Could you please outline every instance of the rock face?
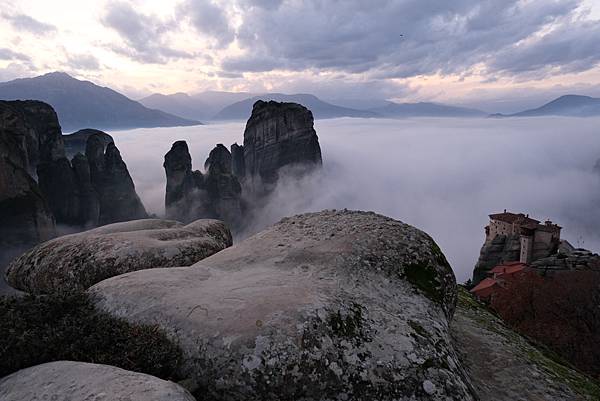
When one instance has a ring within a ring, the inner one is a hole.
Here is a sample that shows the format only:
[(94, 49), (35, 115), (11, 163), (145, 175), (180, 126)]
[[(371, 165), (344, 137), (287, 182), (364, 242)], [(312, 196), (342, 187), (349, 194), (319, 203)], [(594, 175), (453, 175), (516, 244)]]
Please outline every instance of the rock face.
[(247, 123), (244, 133), (244, 143), (243, 147), (244, 159), (244, 170), (246, 175), (255, 178), (259, 177), (266, 185), (275, 183), (278, 178), (280, 169), (285, 166), (292, 165), (298, 165), (308, 167), (320, 166), (322, 162), (321, 152), (317, 135), (314, 129), (314, 120), (311, 111), (301, 105), (294, 103), (280, 103), (272, 101), (266, 102), (258, 100), (254, 105), (251, 116)]
[(470, 400), (475, 399), (450, 343), (449, 325), (456, 299), (456, 287), (453, 273), (441, 251), (429, 236), (413, 227), (373, 213), (342, 211), (325, 211), (288, 218), (248, 239), (189, 267), (137, 271), (102, 281), (88, 290), (98, 307), (111, 314), (131, 321), (157, 324), (173, 336), (184, 350), (187, 374), (196, 381), (204, 398), (228, 400), (296, 399), (311, 400), (334, 399), (363, 399)]
[(167, 217), (184, 221), (190, 221), (200, 218), (218, 218), (233, 226), (241, 224), (241, 187), (239, 181), (232, 173), (232, 161), (230, 152), (221, 144), (217, 145), (211, 152), (205, 163), (205, 175), (198, 171), (192, 171), (192, 162), (186, 141), (179, 141), (174, 143), (171, 149), (165, 156), (164, 166), (167, 178), (166, 203)]
[(477, 283), (486, 277), (489, 270), (498, 265), (504, 262), (519, 261), (520, 257), (520, 235), (499, 235), (488, 242), (484, 243), (480, 251), (480, 256), (475, 266), (473, 273), (473, 281)]
[(112, 142), (107, 145), (104, 153), (104, 145), (100, 137), (93, 135), (88, 138), (86, 149), (86, 156), (89, 162), (91, 183), (98, 195), (99, 207), (99, 224), (103, 225), (123, 221), (147, 218), (147, 213), (136, 192), (134, 184), (119, 151)]
[(83, 290), (104, 279), (135, 270), (159, 267), (188, 266), (231, 245), (232, 241), (230, 232), (222, 222), (213, 220), (201, 220), (185, 225), (174, 221), (154, 219), (147, 219), (108, 225), (81, 233), (64, 236), (42, 243), (14, 260), (9, 266), (6, 275), (6, 280), (12, 287), (32, 293), (53, 293)]
[[(53, 110), (48, 106), (40, 102), (10, 102), (0, 101), (0, 266), (14, 253), (35, 243), (49, 239), (55, 234), (55, 222), (49, 206), (34, 178), (37, 164), (41, 158), (51, 157), (56, 150), (56, 142), (60, 142), (60, 137), (56, 137), (55, 128), (60, 134), (60, 127), (55, 127), (52, 123)], [(42, 129), (37, 121), (29, 117), (37, 110), (45, 121), (49, 120), (49, 126)], [(42, 144), (46, 144), (48, 148), (40, 149)]]
[(222, 144), (218, 144), (211, 152), (205, 164), (205, 175), (198, 171), (192, 171), (191, 158), (187, 145), (184, 141), (175, 142), (170, 150), (165, 156), (164, 166), (167, 178), (166, 207), (168, 217), (184, 221), (189, 221), (199, 218), (218, 218), (224, 220), (236, 231), (240, 230), (244, 224), (244, 217), (265, 204), (264, 198), (273, 190), (283, 168), (291, 176), (297, 177), (321, 165), (322, 161), (318, 138), (313, 126), (314, 124), (312, 113), (307, 108), (295, 103), (264, 102), (259, 100), (255, 103), (244, 133), (244, 145), (232, 144), (230, 153)]
[(573, 249), (565, 250), (563, 246), (563, 251), (545, 258), (538, 259), (531, 264), (532, 268), (547, 271), (545, 272), (564, 270), (569, 270), (574, 271), (578, 270), (585, 271), (591, 270), (600, 271), (600, 256), (588, 250), (582, 249)]
[(204, 183), (209, 199), (210, 204), (214, 210), (215, 215), (234, 226), (240, 226), (242, 217), (241, 202), (241, 186), (237, 178), (232, 173), (232, 157), (229, 151), (222, 144), (218, 144), (210, 153), (204, 167), (207, 172)]
[(66, 155), (70, 160), (78, 153), (85, 154), (86, 146), (88, 138), (92, 135), (98, 136), (104, 145), (105, 148), (109, 143), (114, 142), (113, 138), (108, 134), (102, 131), (94, 129), (83, 129), (74, 133), (62, 136)]
[(104, 152), (107, 134), (93, 130), (85, 130), (75, 135), (79, 144), (86, 137), (93, 144), (94, 168), (98, 167), (103, 171), (93, 170), (93, 176), (87, 157), (77, 153), (71, 162), (65, 154), (63, 138), (56, 114), (50, 105), (36, 101), (0, 101), (0, 126), (3, 163), (1, 185), (4, 204), (0, 204), (0, 216), (5, 216), (0, 227), (7, 247), (17, 243), (26, 247), (54, 236), (54, 223), (80, 228), (96, 226), (100, 224), (148, 217), (136, 193), (130, 176), (114, 144)]
[(39, 164), (64, 157), (64, 147), (62, 139), (61, 130), (56, 114), (50, 105), (37, 101), (0, 101), (0, 107), (2, 111), (2, 127), (3, 135), (13, 138), (21, 153), (21, 164), (25, 167), (32, 177), (36, 178), (36, 169)]
[(232, 161), (232, 173), (237, 177), (244, 177), (246, 173), (245, 170), (244, 153), (244, 149), (243, 145), (239, 145), (235, 143), (230, 146)]
[(89, 400), (102, 401), (192, 401), (196, 400), (186, 390), (174, 383), (145, 374), (130, 371), (106, 365), (66, 361), (59, 361), (40, 365), (21, 370), (0, 380), (0, 399), (5, 401), (48, 400), (75, 401)]
[(480, 400), (508, 401), (523, 400), (596, 400), (600, 394), (600, 387), (594, 381), (568, 366), (564, 365), (553, 357), (536, 348), (530, 341), (509, 329), (498, 317), (476, 302), (467, 291), (460, 289), (459, 300), (451, 327), (451, 331), (454, 345), (469, 376), (475, 392)]
[(85, 156), (80, 153), (76, 154), (72, 161), (63, 156), (38, 165), (37, 169), (40, 187), (51, 208), (57, 223), (77, 227), (90, 227), (117, 222), (143, 218), (148, 216), (137, 194), (132, 180), (118, 150), (112, 141), (106, 146), (102, 135), (93, 133), (88, 135)]

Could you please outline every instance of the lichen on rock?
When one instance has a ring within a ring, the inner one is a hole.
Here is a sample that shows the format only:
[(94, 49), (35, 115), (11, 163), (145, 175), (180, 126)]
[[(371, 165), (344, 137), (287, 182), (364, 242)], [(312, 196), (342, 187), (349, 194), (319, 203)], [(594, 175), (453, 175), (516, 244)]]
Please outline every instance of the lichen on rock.
[[(93, 286), (88, 291), (100, 309), (132, 322), (158, 324), (180, 344), (185, 354), (185, 374), (196, 383), (196, 393), (204, 398), (229, 400), (306, 399), (387, 399), (474, 400), (470, 387), (450, 342), (449, 323), (456, 299), (454, 275), (432, 239), (420, 230), (395, 220), (373, 213), (344, 211), (311, 213), (286, 218), (275, 225), (190, 267), (139, 271), (108, 279)], [(428, 290), (410, 280), (406, 269), (412, 265), (427, 266)]]
[(171, 220), (149, 219), (112, 224), (76, 234), (60, 237), (38, 245), (14, 260), (8, 267), (6, 274), (7, 281), (13, 288), (32, 293), (49, 293), (82, 291), (94, 284), (107, 278), (136, 270), (162, 267), (185, 266), (190, 265), (231, 245), (232, 239), (230, 231), (222, 222), (215, 220), (199, 220), (187, 225)]

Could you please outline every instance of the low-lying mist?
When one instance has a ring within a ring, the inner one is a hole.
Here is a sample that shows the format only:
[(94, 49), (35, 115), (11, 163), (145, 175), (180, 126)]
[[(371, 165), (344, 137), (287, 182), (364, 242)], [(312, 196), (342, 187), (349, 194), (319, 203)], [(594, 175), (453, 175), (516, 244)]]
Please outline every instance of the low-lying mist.
[[(428, 232), (440, 245), (461, 281), (469, 277), (484, 239), (484, 227), (488, 221), (488, 214), (506, 209), (529, 214), (541, 220), (549, 218), (563, 227), (563, 236), (574, 245), (600, 252), (600, 177), (593, 174), (592, 167), (600, 155), (600, 119), (554, 118), (527, 119), (411, 119), (407, 120), (351, 119), (320, 120), (315, 123), (323, 154), (323, 170), (298, 182), (282, 181), (271, 198), (249, 224), (251, 231), (256, 231), (287, 215), (326, 208), (371, 210), (412, 224)], [(195, 127), (146, 129), (111, 132), (135, 181), (137, 190), (149, 212), (163, 216), (166, 177), (162, 165), (164, 156), (174, 141), (182, 139), (188, 142), (195, 169), (200, 169), (214, 144), (243, 143), (244, 124), (233, 123)]]

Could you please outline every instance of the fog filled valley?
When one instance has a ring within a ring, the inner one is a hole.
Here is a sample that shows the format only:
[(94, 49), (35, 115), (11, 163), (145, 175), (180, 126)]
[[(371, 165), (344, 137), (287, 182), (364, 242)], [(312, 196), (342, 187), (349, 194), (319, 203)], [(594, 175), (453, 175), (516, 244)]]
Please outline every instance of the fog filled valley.
[[(574, 245), (596, 251), (600, 250), (600, 178), (592, 169), (600, 157), (599, 118), (579, 119), (575, 118), (547, 117), (524, 119), (411, 119), (399, 120), (346, 118), (315, 121), (323, 156), (323, 169), (301, 180), (281, 179), (276, 190), (250, 223), (246, 232), (238, 233), (236, 241), (273, 223), (285, 216), (328, 208), (370, 210), (404, 221), (429, 233), (443, 249), (460, 283), (470, 277), (484, 239), (484, 230), (489, 214), (505, 210), (527, 213), (539, 220), (550, 219), (563, 227), (563, 237)], [(142, 129), (111, 132), (136, 185), (136, 189), (149, 213), (164, 216), (165, 176), (163, 165), (164, 156), (175, 140), (187, 140), (195, 169), (201, 169), (209, 152), (217, 142), (228, 146), (243, 141), (244, 123), (228, 123), (190, 127)]]

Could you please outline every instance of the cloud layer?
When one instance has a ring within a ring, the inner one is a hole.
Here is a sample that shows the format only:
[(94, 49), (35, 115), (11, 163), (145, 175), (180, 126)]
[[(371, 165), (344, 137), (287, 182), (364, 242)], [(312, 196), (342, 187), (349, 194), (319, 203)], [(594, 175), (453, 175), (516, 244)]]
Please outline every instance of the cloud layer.
[(0, 48), (0, 76), (12, 76), (12, 72), (23, 70), (30, 76), (55, 70), (76, 71), (80, 77), (120, 89), (135, 88), (134, 93), (223, 90), (261, 92), (312, 92), (325, 98), (372, 97), (410, 101), (477, 102), (477, 91), (497, 92), (497, 99), (509, 88), (516, 88), (510, 96), (532, 89), (540, 93), (552, 86), (563, 85), (567, 93), (600, 83), (600, 8), (594, 0), (380, 0), (376, 2), (357, 0), (179, 0), (172, 2), (147, 2), (136, 0), (100, 0), (78, 4), (65, 0), (50, 2), (0, 0), (0, 35), (5, 39)]
[(42, 22), (28, 15), (20, 13), (10, 14), (12, 13), (3, 12), (1, 15), (3, 19), (7, 21), (18, 31), (24, 31), (32, 33), (36, 35), (41, 35), (55, 32), (58, 29), (54, 25)]
[(333, 69), (350, 73), (368, 73), (374, 78), (405, 78), (419, 75), (440, 74), (466, 74), (479, 65), (489, 73), (519, 74), (524, 71), (543, 71), (553, 66), (579, 71), (591, 68), (599, 62), (597, 48), (600, 38), (597, 22), (584, 22), (579, 0), (534, 0), (525, 2), (518, 0), (488, 1), (474, 0), (460, 0), (449, 2), (410, 0), (405, 1), (383, 0), (374, 4), (358, 0), (334, 1), (305, 0), (271, 2), (268, 7), (261, 2), (257, 5), (243, 7), (243, 21), (237, 33), (240, 46), (246, 51), (243, 55), (224, 59), (224, 69), (241, 72), (254, 71), (268, 71), (279, 68), (290, 70), (321, 69)]
[[(505, 209), (530, 214), (540, 220), (550, 218), (564, 227), (563, 236), (575, 244), (600, 252), (600, 178), (590, 171), (600, 155), (600, 143), (597, 138), (600, 119), (539, 118), (500, 120), (419, 119), (413, 120), (365, 120), (353, 119), (321, 120), (316, 123), (324, 158), (323, 172), (298, 182), (284, 182), (253, 222), (253, 229), (258, 230), (286, 215), (327, 208), (346, 208), (376, 211), (417, 226), (432, 235), (448, 257), (460, 280), (465, 280), (470, 274), (484, 239), (483, 227), (488, 223), (487, 214)], [(175, 140), (188, 140), (195, 168), (199, 168), (216, 142), (228, 144), (241, 141), (244, 124), (224, 124), (209, 126), (167, 129), (139, 130), (112, 133), (130, 170), (142, 199), (150, 212), (162, 214), (164, 209), (165, 178), (162, 166), (163, 157)]]

